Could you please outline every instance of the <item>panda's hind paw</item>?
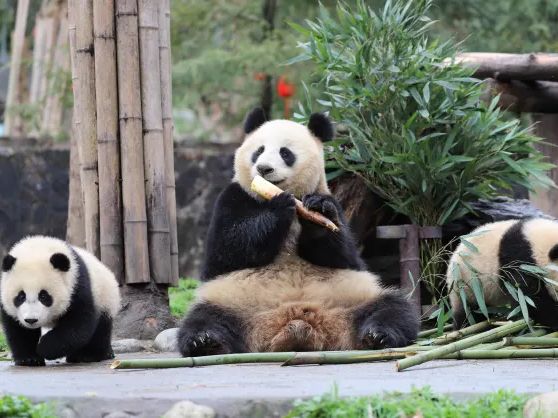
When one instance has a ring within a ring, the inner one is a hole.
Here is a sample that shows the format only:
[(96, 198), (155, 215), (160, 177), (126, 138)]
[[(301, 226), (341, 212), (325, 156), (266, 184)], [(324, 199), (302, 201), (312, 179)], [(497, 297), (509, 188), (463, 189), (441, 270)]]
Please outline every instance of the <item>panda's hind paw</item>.
[(28, 358), (24, 358), (14, 359), (14, 361), (15, 365), (19, 366), (34, 367), (40, 367), (45, 366), (45, 361), (43, 358), (37, 357), (32, 357)]
[(361, 349), (377, 349), (401, 347), (407, 345), (409, 342), (401, 335), (397, 331), (379, 327), (372, 326), (366, 328), (361, 334), (359, 344)]
[(212, 331), (201, 331), (194, 334), (182, 336), (180, 340), (180, 348), (181, 354), (185, 357), (192, 357), (219, 354), (227, 354), (231, 352), (225, 343), (220, 341), (218, 334)]

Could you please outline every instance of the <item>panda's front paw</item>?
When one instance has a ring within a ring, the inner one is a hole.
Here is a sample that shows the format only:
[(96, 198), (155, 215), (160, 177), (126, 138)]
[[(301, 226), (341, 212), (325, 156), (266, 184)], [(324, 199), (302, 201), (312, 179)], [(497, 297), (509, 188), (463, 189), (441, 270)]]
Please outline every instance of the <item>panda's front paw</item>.
[(30, 357), (28, 358), (14, 358), (14, 361), (15, 365), (19, 366), (34, 367), (38, 367), (45, 366), (45, 361), (43, 358), (39, 357)]
[(48, 360), (53, 360), (61, 358), (66, 356), (66, 352), (63, 348), (60, 342), (55, 339), (51, 337), (50, 332), (42, 336), (37, 347), (37, 352), (39, 356)]
[(376, 325), (373, 324), (368, 326), (363, 327), (359, 335), (359, 342), (358, 344), (360, 349), (377, 349), (401, 347), (408, 345), (412, 341), (410, 341), (396, 329), (388, 328), (384, 326)]
[(318, 212), (322, 214), (329, 219), (338, 225), (340, 216), (338, 209), (337, 203), (333, 197), (329, 195), (319, 194), (311, 194), (303, 196), (303, 203), (304, 207), (310, 210)]
[(217, 333), (213, 331), (201, 331), (196, 333), (181, 336), (179, 341), (181, 354), (185, 357), (193, 357), (209, 355), (224, 354), (228, 354), (233, 352)]

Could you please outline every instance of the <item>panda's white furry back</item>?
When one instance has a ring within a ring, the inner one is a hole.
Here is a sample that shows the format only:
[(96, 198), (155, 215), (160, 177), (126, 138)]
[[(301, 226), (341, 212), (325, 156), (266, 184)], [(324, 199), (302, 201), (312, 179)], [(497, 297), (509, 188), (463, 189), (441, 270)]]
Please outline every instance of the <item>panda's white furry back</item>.
[[(113, 357), (110, 343), (113, 319), (120, 308), (120, 296), (117, 282), (112, 272), (90, 253), (58, 239), (44, 236), (33, 236), (23, 239), (13, 246), (3, 260), (3, 270), (0, 288), (2, 322), (16, 365), (44, 365), (44, 360), (65, 357), (68, 362), (98, 361)], [(41, 338), (41, 330), (46, 331)]]
[(536, 308), (529, 306), (530, 316), (540, 323), (558, 330), (558, 288), (550, 281), (543, 282), (540, 275), (530, 273), (520, 265), (531, 265), (546, 268), (552, 282), (558, 282), (558, 271), (547, 267), (554, 264), (557, 268), (558, 256), (558, 221), (539, 218), (522, 220), (510, 220), (491, 223), (481, 226), (472, 232), (465, 238), (469, 245), (460, 243), (454, 252), (448, 265), (447, 282), (450, 293), (450, 301), (454, 315), (454, 327), (459, 328), (466, 324), (466, 316), (459, 289), (463, 287), (468, 303), (472, 308), (476, 308), (476, 300), (470, 282), (474, 271), (483, 287), (484, 298), (487, 306), (497, 306), (515, 302), (502, 283), (502, 279), (522, 289), (523, 293), (529, 296), (535, 304)]
[[(199, 289), (197, 302), (186, 317), (179, 333), (179, 348), (184, 356), (249, 351), (338, 349), (405, 345), (417, 336), (418, 320), (408, 302), (396, 291), (382, 288), (376, 276), (366, 271), (346, 224), (341, 207), (329, 192), (325, 177), (322, 142), (332, 139), (333, 128), (328, 118), (320, 114), (313, 114), (307, 126), (284, 120), (267, 121), (262, 111), (257, 109), (247, 117), (245, 125), (246, 138), (235, 154), (235, 175), (233, 181), (218, 198), (207, 237), (203, 279), (206, 283)], [(307, 208), (318, 211), (340, 226), (339, 234), (296, 217), (293, 195), (301, 199)], [(257, 174), (287, 191), (269, 201), (265, 201), (250, 191), (250, 183)]]

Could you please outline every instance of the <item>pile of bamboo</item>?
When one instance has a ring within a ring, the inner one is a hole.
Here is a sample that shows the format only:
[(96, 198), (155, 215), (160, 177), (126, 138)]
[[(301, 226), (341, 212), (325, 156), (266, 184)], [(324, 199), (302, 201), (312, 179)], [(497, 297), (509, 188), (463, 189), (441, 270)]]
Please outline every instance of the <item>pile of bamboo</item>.
[(558, 358), (558, 332), (550, 333), (541, 328), (529, 328), (529, 324), (524, 319), (513, 322), (500, 323), (487, 321), (456, 331), (450, 331), (437, 337), (437, 329), (422, 331), (419, 335), (419, 339), (415, 344), (401, 348), (378, 350), (323, 352), (244, 353), (182, 358), (116, 360), (110, 367), (114, 369), (127, 369), (193, 367), (214, 365), (248, 363), (279, 363), (283, 366), (290, 366), (308, 364), (344, 364), (396, 360), (396, 370), (400, 371), (432, 360), (445, 359), (459, 360), (464, 359), (509, 359)]
[(72, 198), (79, 198), (80, 194), (74, 191), (80, 186), (82, 190), (86, 247), (111, 268), (121, 283), (134, 284), (139, 283), (176, 284), (178, 280), (178, 262), (171, 106), (170, 46), (170, 12), (169, 0), (154, 1), (144, 0), (70, 0), (68, 6), (70, 50), (74, 98), (74, 130), (79, 158), (71, 161), (79, 161), (79, 185), (74, 184)]
[[(70, 65), (68, 52), (67, 19), (67, 4), (65, 0), (43, 0), (36, 16), (32, 34), (33, 39), (32, 64), (29, 75), (22, 64), (28, 41), (25, 36), (30, 6), (29, 0), (19, 0), (16, 15), (16, 23), (12, 39), (10, 74), (6, 104), (7, 112), (5, 120), (6, 130), (6, 135), (15, 137), (28, 135), (33, 136), (55, 136), (61, 132), (66, 113), (63, 104), (64, 88)], [(24, 105), (30, 106), (30, 113), (34, 115), (32, 120), (24, 120), (20, 113)]]

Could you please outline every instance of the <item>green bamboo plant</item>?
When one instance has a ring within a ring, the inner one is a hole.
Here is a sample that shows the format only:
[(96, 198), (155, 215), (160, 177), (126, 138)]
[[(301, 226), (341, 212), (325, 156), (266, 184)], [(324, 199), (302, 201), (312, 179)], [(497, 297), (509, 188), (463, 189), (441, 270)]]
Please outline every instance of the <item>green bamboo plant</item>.
[[(346, 171), (358, 175), (397, 212), (407, 216), (411, 222), (421, 225), (443, 225), (473, 211), (470, 202), (480, 198), (490, 198), (519, 184), (531, 190), (535, 187), (554, 185), (545, 172), (552, 167), (534, 146), (542, 140), (520, 125), (519, 120), (498, 109), (498, 97), (488, 103), (482, 102), (483, 87), (480, 81), (472, 78), (473, 70), (456, 64), (454, 58), (458, 50), (453, 41), (440, 42), (428, 38), (428, 29), (434, 22), (427, 16), (432, 0), (386, 1), (382, 10), (375, 11), (363, 0), (352, 9), (340, 2), (333, 17), (322, 7), (320, 19), (307, 22), (305, 27), (293, 25), (307, 40), (300, 45), (302, 53), (289, 62), (311, 60), (315, 65), (315, 82), (308, 91), (319, 92), (319, 98), (309, 92), (294, 117), (303, 120), (313, 110), (312, 105), (317, 102), (339, 123), (338, 137), (325, 151), (333, 176)], [(442, 248), (439, 240), (430, 240), (421, 250), (422, 267), (431, 295), (438, 295), (445, 265), (431, 259)]]

